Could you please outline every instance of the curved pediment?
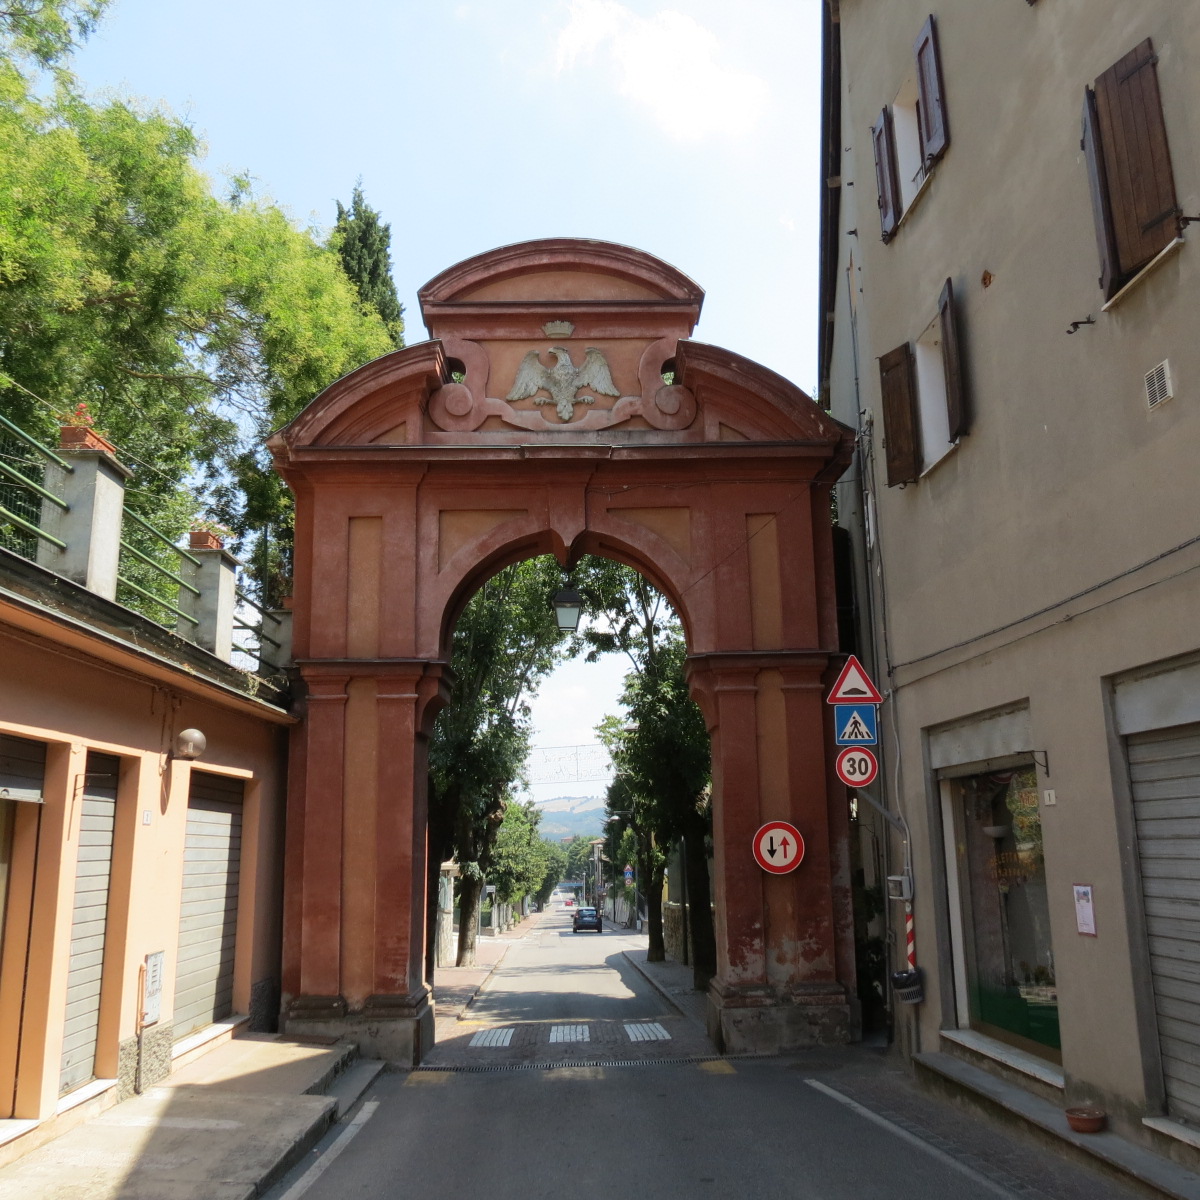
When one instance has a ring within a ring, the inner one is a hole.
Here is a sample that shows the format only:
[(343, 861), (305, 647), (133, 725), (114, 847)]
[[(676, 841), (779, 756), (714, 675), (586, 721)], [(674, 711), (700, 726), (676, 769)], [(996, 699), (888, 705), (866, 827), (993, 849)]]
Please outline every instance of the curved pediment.
[(384, 447), (565, 444), (604, 446), (802, 442), (830, 447), (851, 443), (852, 434), (819, 408), (800, 388), (758, 364), (727, 350), (688, 340), (704, 297), (700, 287), (673, 267), (639, 250), (600, 241), (560, 238), (502, 247), (453, 266), (420, 289), (422, 309), (435, 339), (383, 356), (336, 381), (268, 442), (279, 460), (301, 447)]
[(417, 292), (421, 306), (432, 333), (438, 335), (430, 318), (441, 305), (474, 302), (550, 302), (665, 301), (695, 306), (697, 318), (705, 293), (695, 282), (669, 264), (639, 249), (591, 239), (549, 238), (500, 247), (460, 262), (434, 277)]

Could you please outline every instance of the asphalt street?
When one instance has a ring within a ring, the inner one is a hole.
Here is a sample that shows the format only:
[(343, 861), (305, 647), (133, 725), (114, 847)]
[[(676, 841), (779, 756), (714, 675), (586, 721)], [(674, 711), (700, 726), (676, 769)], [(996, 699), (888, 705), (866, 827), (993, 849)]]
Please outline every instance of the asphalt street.
[[(905, 1070), (881, 1050), (858, 1046), (769, 1059), (722, 1059), (695, 1025), (670, 1008), (618, 951), (644, 942), (623, 932), (572, 935), (568, 917), (558, 910), (517, 943), (462, 1020), (463, 1034), (438, 1047), (420, 1070), (380, 1075), (359, 1108), (333, 1129), (308, 1158), (269, 1194), (269, 1200), (476, 1196), (494, 1200), (556, 1200), (634, 1194), (645, 1200), (726, 1196), (815, 1200), (932, 1200), (943, 1197), (1020, 1197), (1024, 1200), (1129, 1200), (1133, 1191), (919, 1090)], [(658, 1027), (670, 1036), (635, 1045), (631, 1031)], [(565, 1045), (552, 1041), (556, 1031), (579, 1039), (583, 1028), (592, 1038)]]

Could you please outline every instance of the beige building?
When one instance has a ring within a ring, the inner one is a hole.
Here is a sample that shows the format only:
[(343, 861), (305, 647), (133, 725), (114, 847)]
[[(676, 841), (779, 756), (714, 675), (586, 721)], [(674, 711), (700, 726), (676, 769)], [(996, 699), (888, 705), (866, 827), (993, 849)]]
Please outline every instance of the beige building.
[[(0, 531), (26, 555), (0, 548), (0, 1162), (24, 1152), (74, 1122), (151, 1085), (237, 1028), (273, 1029), (278, 1018), (285, 734), (292, 722), (277, 686), (231, 663), (234, 561), (219, 547), (179, 554), (184, 585), (172, 603), (188, 639), (117, 602), (118, 572), (127, 570), (127, 550), (121, 546), (123, 470), (107, 450), (45, 451), (49, 493), (71, 497), (65, 518), (17, 514), (11, 488), (1, 496)], [(187, 730), (200, 730), (208, 745), (188, 744)]]
[(898, 1042), (927, 1069), (998, 1073), (1060, 1104), (1097, 1104), (1125, 1134), (1195, 1164), (1200, 1141), (1200, 370), (1200, 262), (1188, 218), (1200, 216), (1200, 7), (1191, 0), (1029, 0), (1029, 4), (942, 0), (933, 13), (916, 0), (826, 0), (824, 178), (821, 343), (822, 400), (859, 434), (857, 461), (838, 487), (839, 520), (853, 537), (859, 645), (884, 692), (880, 781), (870, 795), (907, 826), (907, 840), (860, 803), (858, 820), (889, 844), (886, 864), (864, 853), (867, 881), (892, 874), (892, 969), (903, 968), (905, 867), (912, 867), (916, 957), (925, 978), (923, 1003), (893, 1003)]

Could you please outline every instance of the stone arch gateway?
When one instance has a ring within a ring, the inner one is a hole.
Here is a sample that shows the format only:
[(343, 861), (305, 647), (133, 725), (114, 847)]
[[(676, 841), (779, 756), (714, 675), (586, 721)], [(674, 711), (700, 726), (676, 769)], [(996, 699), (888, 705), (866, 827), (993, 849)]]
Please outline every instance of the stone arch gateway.
[[(636, 566), (671, 599), (687, 628), (689, 683), (711, 730), (714, 784), (714, 872), (718, 969), (709, 994), (709, 1032), (728, 1051), (768, 1051), (852, 1038), (856, 1025), (846, 795), (834, 776), (824, 692), (837, 646), (829, 490), (852, 456), (853, 435), (786, 380), (735, 353), (691, 341), (704, 293), (677, 270), (641, 251), (594, 240), (548, 239), (501, 248), (452, 266), (420, 290), (422, 312), (432, 339), (373, 361), (330, 386), (269, 442), (278, 469), (295, 493), (294, 653), (304, 696), (291, 750), (285, 885), (283, 1017), (290, 1032), (353, 1033), (370, 1053), (412, 1064), (431, 1044), (433, 1020), (424, 964), (426, 884), (425, 743), (446, 691), (449, 637), (461, 608), (483, 580), (507, 563), (548, 551), (565, 564), (588, 552)], [(793, 822), (807, 841), (805, 862), (789, 875), (767, 875), (755, 864), (751, 844), (756, 829), (775, 818)]]

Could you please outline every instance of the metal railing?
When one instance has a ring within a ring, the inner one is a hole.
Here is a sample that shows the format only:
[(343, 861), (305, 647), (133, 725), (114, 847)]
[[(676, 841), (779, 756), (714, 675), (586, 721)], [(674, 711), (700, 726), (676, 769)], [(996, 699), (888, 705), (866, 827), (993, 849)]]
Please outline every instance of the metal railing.
[[(195, 629), (199, 624), (199, 620), (162, 595), (143, 585), (156, 577), (166, 580), (169, 585), (174, 585), (176, 598), (180, 589), (186, 590), (198, 598), (201, 594), (200, 590), (151, 555), (122, 536), (120, 543), (122, 557), (130, 556), (152, 573), (149, 579), (144, 579), (142, 584), (130, 578), (131, 571), (127, 566), (118, 573), (118, 583), (159, 608), (186, 622)], [(148, 535), (151, 544), (157, 543), (183, 560), (200, 566), (200, 560), (179, 546), (167, 535), (126, 506), (123, 515)], [(143, 612), (146, 617), (172, 629), (176, 622), (162, 620), (150, 613)]]
[(67, 501), (48, 489), (30, 475), (40, 469), (44, 473), (45, 462), (52, 462), (72, 474), (74, 469), (71, 464), (0, 413), (0, 526), (15, 527), (23, 537), (10, 535), (2, 539), (13, 551), (29, 558), (36, 558), (39, 539), (59, 549), (66, 549), (66, 543), (40, 526), (43, 502), (49, 502), (65, 511), (70, 511)]
[(258, 642), (257, 649), (235, 644), (235, 649), (258, 662), (260, 669), (263, 665), (279, 670), (281, 665), (276, 659), (272, 659), (264, 649), (264, 643), (273, 646), (277, 653), (283, 650), (283, 644), (266, 632), (266, 624), (269, 620), (274, 627), (274, 632), (281, 632), (282, 620), (259, 604), (239, 586), (235, 590), (235, 595), (240, 605), (245, 605), (259, 613), (260, 619), (257, 624), (247, 624), (235, 614), (234, 627), (253, 634)]

